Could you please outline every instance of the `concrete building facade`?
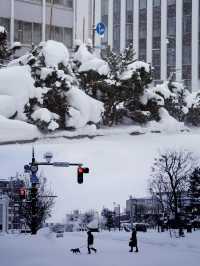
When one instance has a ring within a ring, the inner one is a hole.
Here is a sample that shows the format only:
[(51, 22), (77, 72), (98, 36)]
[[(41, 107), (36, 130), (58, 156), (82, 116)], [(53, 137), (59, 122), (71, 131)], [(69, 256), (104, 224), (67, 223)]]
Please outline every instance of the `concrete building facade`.
[(0, 0), (0, 25), (4, 26), (7, 30), (8, 34), (8, 39), (11, 45), (15, 42), (21, 42), (24, 47), (31, 47), (32, 44), (37, 44), (42, 41), (50, 39), (60, 41), (66, 44), (68, 48), (71, 48), (73, 43), (73, 0), (6, 0)]
[(199, 90), (200, 84), (200, 0), (101, 0), (101, 8), (99, 9), (101, 13), (101, 21), (106, 25), (107, 30), (102, 41), (102, 45), (108, 45), (117, 52), (124, 49), (129, 43), (133, 43), (136, 53), (136, 57), (140, 60), (145, 61), (151, 64), (154, 70), (154, 79), (157, 83), (168, 78), (173, 72), (174, 79), (185, 84), (185, 86), (195, 91)]

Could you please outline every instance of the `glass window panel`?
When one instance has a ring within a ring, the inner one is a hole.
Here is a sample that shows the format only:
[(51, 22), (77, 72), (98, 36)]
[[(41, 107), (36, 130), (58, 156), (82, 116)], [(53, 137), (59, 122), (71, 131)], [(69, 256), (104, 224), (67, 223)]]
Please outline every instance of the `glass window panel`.
[(23, 26), (22, 21), (15, 20), (14, 27), (15, 27), (14, 32), (14, 40), (19, 42), (23, 43)]
[(139, 9), (146, 9), (147, 7), (147, 0), (139, 0)]
[(28, 22), (23, 22), (23, 43), (28, 44), (32, 44), (32, 23)]
[(70, 28), (64, 28), (64, 36), (63, 41), (65, 45), (69, 48), (72, 48), (72, 36), (73, 38), (72, 29)]
[(33, 43), (36, 44), (40, 43), (41, 41), (42, 33), (41, 24), (35, 23), (33, 23)]

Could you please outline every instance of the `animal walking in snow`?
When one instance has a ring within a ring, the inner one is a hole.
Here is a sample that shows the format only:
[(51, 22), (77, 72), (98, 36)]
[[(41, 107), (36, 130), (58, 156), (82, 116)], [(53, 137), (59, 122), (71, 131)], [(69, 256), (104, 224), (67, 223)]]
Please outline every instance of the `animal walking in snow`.
[(79, 248), (73, 248), (75, 249), (70, 249), (71, 252), (76, 254), (81, 253)]

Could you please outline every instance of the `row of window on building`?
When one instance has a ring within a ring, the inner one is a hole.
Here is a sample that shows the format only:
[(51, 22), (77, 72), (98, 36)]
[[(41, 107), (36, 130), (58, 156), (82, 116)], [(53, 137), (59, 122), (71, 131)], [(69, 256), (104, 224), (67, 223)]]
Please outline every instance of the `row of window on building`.
[[(192, 40), (192, 0), (183, 0), (182, 21), (182, 41), (183, 45), (182, 50), (182, 78), (185, 80), (191, 80), (191, 62)], [(155, 79), (159, 80), (161, 75), (161, 6), (162, 0), (153, 0), (152, 29), (152, 64), (155, 70)], [(176, 66), (176, 0), (167, 0), (167, 34), (168, 38), (167, 53), (167, 75), (169, 76), (170, 72), (174, 71)], [(139, 0), (139, 30), (139, 34), (139, 59), (146, 61), (147, 59), (147, 0)], [(120, 28), (121, 6), (121, 0), (115, 0), (113, 3), (113, 50), (120, 51)], [(126, 35), (125, 44), (127, 48), (129, 43), (133, 43), (133, 28), (134, 0), (126, 0)], [(101, 3), (101, 11), (102, 21), (108, 28), (108, 0), (103, 0)], [(104, 37), (102, 40), (102, 44), (106, 45), (108, 42), (108, 32), (106, 32)], [(199, 20), (199, 30), (200, 28), (200, 18)], [(199, 78), (200, 76), (200, 66), (199, 68)], [(199, 42), (199, 51), (200, 49), (200, 40)], [(199, 34), (199, 40), (200, 38), (200, 32)]]
[[(46, 3), (57, 5), (65, 6), (69, 8), (73, 8), (73, 0), (46, 0)], [(34, 2), (42, 3), (42, 0), (31, 0)], [(30, 2), (30, 0), (25, 0), (28, 1)]]
[[(40, 23), (28, 22), (23, 21), (15, 20), (14, 25), (14, 41), (18, 41), (25, 45), (37, 44), (41, 42), (42, 38), (42, 26)], [(68, 48), (72, 48), (72, 39), (73, 37), (72, 28), (61, 27), (55, 26), (46, 25), (46, 40), (51, 39), (59, 41), (64, 43)], [(6, 29), (8, 33), (8, 41), (10, 41), (10, 19), (6, 18), (0, 18), (0, 25), (4, 26)]]

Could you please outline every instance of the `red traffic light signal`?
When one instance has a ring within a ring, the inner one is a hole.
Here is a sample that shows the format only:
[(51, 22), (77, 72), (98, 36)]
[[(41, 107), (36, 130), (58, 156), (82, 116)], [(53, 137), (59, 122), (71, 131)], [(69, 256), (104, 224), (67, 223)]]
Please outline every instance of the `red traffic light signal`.
[(77, 180), (78, 184), (82, 184), (83, 182), (83, 174), (85, 173), (89, 173), (89, 168), (78, 167), (77, 172)]

